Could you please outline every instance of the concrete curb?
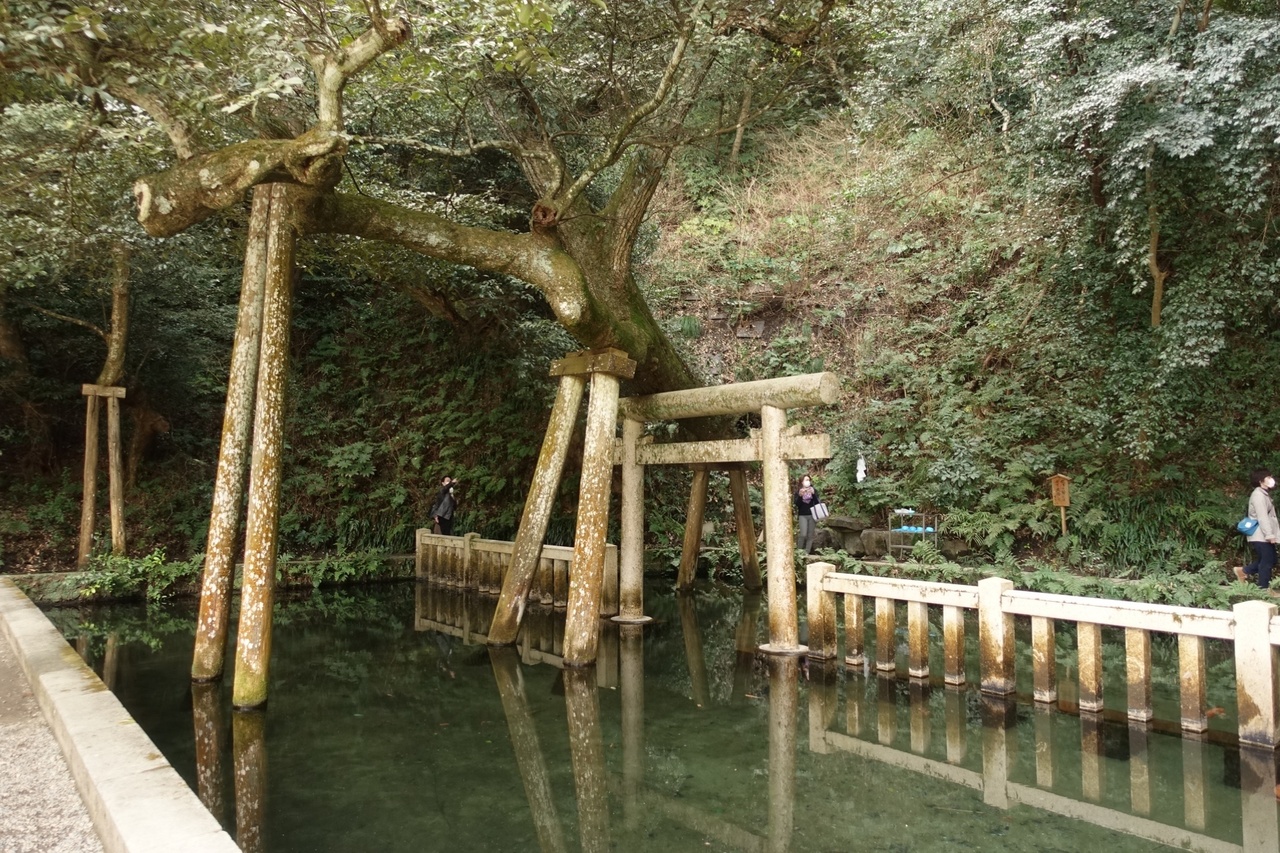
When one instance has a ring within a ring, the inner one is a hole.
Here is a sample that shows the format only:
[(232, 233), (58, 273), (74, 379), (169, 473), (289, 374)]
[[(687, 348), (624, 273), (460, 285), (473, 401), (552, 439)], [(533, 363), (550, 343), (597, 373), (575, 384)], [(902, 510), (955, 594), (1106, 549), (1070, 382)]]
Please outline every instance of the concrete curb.
[(77, 787), (107, 853), (239, 853), (236, 845), (97, 675), (86, 665), (44, 615), (9, 578), (0, 578), (0, 628), (12, 647), (71, 770)]

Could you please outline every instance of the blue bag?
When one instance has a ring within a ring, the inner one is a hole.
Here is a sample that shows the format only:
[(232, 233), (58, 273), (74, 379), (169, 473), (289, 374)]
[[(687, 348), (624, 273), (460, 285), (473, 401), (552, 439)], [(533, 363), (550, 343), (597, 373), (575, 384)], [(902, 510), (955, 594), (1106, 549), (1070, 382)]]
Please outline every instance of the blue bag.
[(1239, 532), (1247, 536), (1252, 535), (1257, 529), (1259, 525), (1259, 520), (1246, 516), (1237, 523), (1236, 528)]

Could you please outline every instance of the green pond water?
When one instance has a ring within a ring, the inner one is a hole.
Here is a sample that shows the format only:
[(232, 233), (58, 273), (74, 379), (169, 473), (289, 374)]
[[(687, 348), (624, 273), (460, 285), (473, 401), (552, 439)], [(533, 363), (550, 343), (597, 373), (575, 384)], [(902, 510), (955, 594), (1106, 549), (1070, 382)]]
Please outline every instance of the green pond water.
[[(1156, 723), (1132, 728), (1114, 714), (1080, 716), (1071, 707), (985, 700), (977, 691), (878, 676), (872, 671), (753, 654), (767, 623), (767, 604), (736, 589), (706, 586), (690, 597), (649, 589), (645, 609), (656, 621), (640, 629), (604, 622), (599, 665), (584, 672), (557, 668), (564, 614), (531, 608), (517, 648), (492, 651), (482, 643), (494, 599), (428, 585), (406, 583), (281, 597), (275, 616), (270, 702), (263, 712), (232, 712), (229, 682), (193, 688), (188, 677), (196, 606), (59, 608), (49, 614), (245, 851), (883, 851), (1278, 850), (1275, 755), (1238, 750), (1231, 735), (1233, 704), (1204, 739), (1180, 737), (1167, 674), (1157, 685)], [(1063, 695), (1072, 673), (1063, 665)]]

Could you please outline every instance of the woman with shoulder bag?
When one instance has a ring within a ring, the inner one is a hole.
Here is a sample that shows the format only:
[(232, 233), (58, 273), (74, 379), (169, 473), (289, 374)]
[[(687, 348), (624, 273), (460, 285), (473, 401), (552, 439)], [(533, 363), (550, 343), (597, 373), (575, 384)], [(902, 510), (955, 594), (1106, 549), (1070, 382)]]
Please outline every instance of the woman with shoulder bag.
[(798, 538), (797, 547), (808, 553), (812, 553), (816, 523), (813, 513), (814, 506), (821, 503), (821, 499), (810, 477), (806, 475), (800, 479), (793, 497), (793, 501), (797, 511), (798, 519)]
[(1258, 468), (1251, 473), (1250, 480), (1253, 490), (1249, 498), (1248, 517), (1257, 520), (1258, 525), (1248, 537), (1249, 543), (1255, 554), (1255, 560), (1247, 566), (1234, 568), (1235, 576), (1242, 582), (1256, 583), (1261, 589), (1269, 589), (1273, 570), (1277, 559), (1277, 545), (1280, 541), (1280, 527), (1270, 493), (1277, 482), (1269, 470)]

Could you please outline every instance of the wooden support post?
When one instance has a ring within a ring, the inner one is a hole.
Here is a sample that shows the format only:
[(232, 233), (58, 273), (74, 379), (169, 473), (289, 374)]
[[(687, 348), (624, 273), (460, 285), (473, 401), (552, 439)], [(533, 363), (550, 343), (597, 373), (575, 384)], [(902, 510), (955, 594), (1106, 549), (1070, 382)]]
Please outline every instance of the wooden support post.
[(1056, 629), (1054, 620), (1043, 617), (1032, 617), (1033, 696), (1036, 703), (1051, 703), (1057, 701), (1057, 692)]
[(1151, 663), (1151, 645), (1149, 631), (1135, 628), (1127, 628), (1126, 633), (1126, 672), (1127, 676), (1128, 718), (1134, 721), (1150, 721), (1154, 716), (1152, 704)]
[(510, 648), (491, 648), (489, 652), (491, 664), (507, 722), (512, 746), (530, 810), (540, 849), (546, 853), (565, 853), (567, 849), (556, 807), (550, 772), (540, 745), (536, 723), (521, 682), (516, 651)]
[(621, 476), (622, 485), (619, 558), (620, 611), (613, 621), (635, 624), (652, 620), (644, 614), (643, 598), (644, 520), (644, 469), (636, 460), (636, 450), (643, 433), (644, 425), (642, 421), (624, 417), (623, 426)]
[(732, 467), (728, 473), (733, 504), (736, 531), (742, 565), (744, 588), (749, 591), (757, 591), (763, 588), (756, 546), (756, 536), (744, 469), (740, 467)]
[(222, 675), (227, 639), (234, 559), (241, 509), (260, 351), (267, 240), (273, 193), (271, 184), (254, 188), (242, 278), (242, 284), (225, 401), (221, 439), (205, 553), (200, 603), (191, 674), (194, 681), (209, 681)]
[(1015, 652), (1014, 621), (1012, 616), (1004, 613), (1001, 603), (1002, 594), (1013, 589), (1013, 582), (1003, 578), (986, 578), (978, 582), (979, 598), (979, 626), (981, 673), (981, 692), (996, 695), (1008, 695), (1015, 692)]
[(738, 624), (735, 630), (735, 662), (733, 698), (737, 699), (745, 696), (751, 692), (757, 645), (759, 614), (761, 607), (761, 594), (757, 592), (745, 591), (742, 598), (742, 607)]
[(604, 853), (610, 849), (608, 782), (600, 720), (599, 703), (595, 670), (566, 669), (563, 675), (568, 723), (570, 755), (578, 809), (578, 822), (581, 850), (585, 853)]
[(835, 594), (823, 589), (823, 580), (828, 573), (835, 570), (835, 565), (819, 562), (808, 565), (806, 582), (807, 596), (807, 615), (809, 631), (809, 650), (808, 655), (809, 659), (830, 660), (837, 656), (837, 634)]
[(602, 372), (592, 373), (586, 426), (568, 606), (565, 629), (565, 666), (588, 666), (596, 660), (599, 630), (599, 617), (612, 472), (612, 455), (616, 425), (620, 381), (618, 375)]
[(1236, 619), (1235, 634), (1235, 663), (1239, 717), (1239, 737), (1242, 745), (1273, 749), (1277, 744), (1280, 721), (1280, 700), (1277, 696), (1277, 654), (1270, 637), (1270, 624), (1277, 611), (1276, 605), (1261, 601), (1249, 601), (1237, 604), (1232, 608)]
[(556, 494), (560, 484), (564, 465), (587, 379), (581, 375), (562, 375), (513, 548), (512, 557), (488, 634), (490, 645), (509, 645), (514, 643), (525, 608), (529, 586), (540, 555)]
[(1181, 726), (1184, 731), (1203, 732), (1208, 729), (1208, 719), (1206, 715), (1206, 665), (1204, 639), (1197, 636), (1183, 634), (1178, 637), (1179, 651), (1179, 670), (1180, 692)]
[(120, 423), (120, 397), (110, 395), (107, 399), (107, 436), (109, 468), (109, 504), (111, 524), (112, 554), (122, 557), (126, 552), (126, 543), (124, 509), (124, 478)]
[(88, 394), (86, 399), (85, 459), (84, 464), (82, 509), (77, 567), (82, 568), (88, 563), (92, 550), (96, 508), (96, 494), (99, 434), (99, 396)]
[(1078, 661), (1079, 671), (1079, 707), (1082, 712), (1101, 712), (1104, 706), (1103, 685), (1103, 666), (1101, 628), (1097, 623), (1078, 622), (1077, 627)]
[(791, 493), (786, 460), (782, 456), (782, 445), (786, 424), (786, 409), (766, 405), (761, 408), (765, 530), (767, 550), (768, 594), (770, 642), (760, 650), (770, 654), (804, 654), (808, 649), (798, 643), (797, 603), (793, 545), (794, 541), (791, 510)]
[[(278, 530), (279, 496), (282, 472), (283, 426), (289, 345), (295, 235), (285, 216), (273, 217), (268, 242), (260, 368), (257, 385), (241, 604), (238, 626), (235, 671), (232, 702), (237, 709), (259, 707), (267, 701)], [(272, 206), (280, 205), (287, 213), (287, 188), (275, 186)]]
[(693, 467), (693, 474), (690, 495), (687, 509), (682, 551), (677, 580), (677, 590), (691, 590), (696, 573), (702, 538), (702, 533), (709, 479), (709, 470), (704, 466)]

